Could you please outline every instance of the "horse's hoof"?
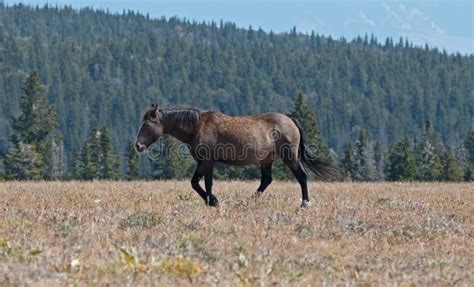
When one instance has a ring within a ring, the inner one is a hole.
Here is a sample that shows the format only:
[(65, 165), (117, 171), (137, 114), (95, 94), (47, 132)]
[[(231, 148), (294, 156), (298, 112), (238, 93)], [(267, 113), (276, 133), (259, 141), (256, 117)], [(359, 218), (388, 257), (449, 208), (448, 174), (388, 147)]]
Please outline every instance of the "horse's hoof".
[(256, 200), (260, 198), (263, 194), (264, 193), (260, 191), (256, 191), (251, 197), (251, 198)]
[(207, 202), (206, 202), (208, 206), (217, 207), (219, 206), (219, 202), (217, 198), (216, 197), (212, 195), (207, 198)]
[(302, 205), (301, 203), (301, 208), (307, 208), (311, 206), (311, 202), (307, 200), (303, 200)]

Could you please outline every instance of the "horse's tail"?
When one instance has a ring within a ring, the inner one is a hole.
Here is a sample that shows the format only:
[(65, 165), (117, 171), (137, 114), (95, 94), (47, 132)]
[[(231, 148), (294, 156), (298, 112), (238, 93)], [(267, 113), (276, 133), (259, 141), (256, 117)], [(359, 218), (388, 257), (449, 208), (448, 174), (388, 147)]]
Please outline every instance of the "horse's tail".
[(305, 143), (306, 139), (306, 135), (302, 125), (299, 120), (291, 116), (289, 116), (293, 121), (296, 125), (298, 129), (300, 134), (299, 151), (298, 156), (304, 168), (308, 171), (308, 169), (318, 177), (324, 179), (333, 180), (339, 178), (339, 169), (335, 166), (310, 152), (310, 151)]

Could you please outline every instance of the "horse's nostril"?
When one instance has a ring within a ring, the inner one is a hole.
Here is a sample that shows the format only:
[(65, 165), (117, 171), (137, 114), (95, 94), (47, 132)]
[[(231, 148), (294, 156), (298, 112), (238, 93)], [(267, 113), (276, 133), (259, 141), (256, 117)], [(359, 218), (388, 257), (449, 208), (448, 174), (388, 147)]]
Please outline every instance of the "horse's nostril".
[(145, 148), (145, 146), (139, 143), (136, 143), (135, 146), (136, 151), (139, 152), (143, 152)]

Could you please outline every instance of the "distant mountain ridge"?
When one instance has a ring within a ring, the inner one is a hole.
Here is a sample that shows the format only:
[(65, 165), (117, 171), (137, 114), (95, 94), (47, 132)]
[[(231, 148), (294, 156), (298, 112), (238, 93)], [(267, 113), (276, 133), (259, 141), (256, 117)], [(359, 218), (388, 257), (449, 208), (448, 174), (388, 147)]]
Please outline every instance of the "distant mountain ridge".
[(271, 111), (289, 112), (298, 91), (305, 92), (307, 101), (315, 108), (321, 130), (330, 147), (340, 153), (345, 143), (357, 135), (358, 127), (365, 127), (369, 140), (378, 140), (387, 146), (404, 136), (413, 139), (421, 133), (425, 120), (429, 118), (445, 143), (454, 147), (460, 143), (471, 126), (474, 112), (474, 55), (462, 56), (413, 46), (404, 40), (394, 42), (389, 38), (381, 45), (376, 39), (365, 37), (349, 42), (316, 35), (302, 35), (293, 30), (284, 34), (265, 33), (261, 30), (241, 29), (230, 23), (197, 23), (176, 19), (154, 19), (132, 12), (117, 15), (91, 9), (76, 10), (69, 8), (44, 7), (36, 8), (19, 5), (11, 7), (2, 7), (0, 28), (0, 153), (9, 147), (7, 137), (11, 130), (8, 119), (19, 114), (18, 100), (21, 93), (21, 85), (31, 71), (37, 70), (47, 89), (47, 95), (59, 115), (59, 128), (67, 154), (81, 146), (93, 126), (98, 124), (111, 129), (115, 148), (122, 153), (128, 141), (135, 136), (142, 111), (152, 103), (158, 102), (162, 106), (187, 105), (205, 109), (213, 109), (232, 114), (247, 114)]

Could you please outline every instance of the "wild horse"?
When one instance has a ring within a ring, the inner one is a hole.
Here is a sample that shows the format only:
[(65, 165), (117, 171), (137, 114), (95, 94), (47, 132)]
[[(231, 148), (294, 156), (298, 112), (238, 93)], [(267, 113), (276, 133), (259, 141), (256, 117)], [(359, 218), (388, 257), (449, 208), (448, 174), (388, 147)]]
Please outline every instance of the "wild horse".
[[(192, 187), (209, 206), (218, 206), (218, 200), (212, 193), (214, 163), (222, 162), (227, 164), (241, 166), (259, 163), (261, 171), (261, 182), (254, 196), (260, 196), (272, 181), (272, 163), (280, 157), (284, 163), (288, 167), (301, 185), (302, 197), (302, 208), (309, 205), (306, 169), (318, 175), (322, 176), (331, 174), (334, 168), (311, 153), (305, 143), (304, 131), (299, 121), (281, 113), (267, 113), (250, 116), (230, 116), (217, 112), (200, 110), (192, 108), (170, 108), (160, 109), (153, 104), (151, 109), (147, 110), (142, 119), (142, 124), (136, 140), (135, 148), (140, 153), (144, 152), (148, 147), (158, 140), (162, 134), (168, 134), (188, 145), (191, 155), (197, 162), (197, 166), (191, 181)], [(205, 181), (205, 190), (200, 186), (199, 181), (204, 175)]]

